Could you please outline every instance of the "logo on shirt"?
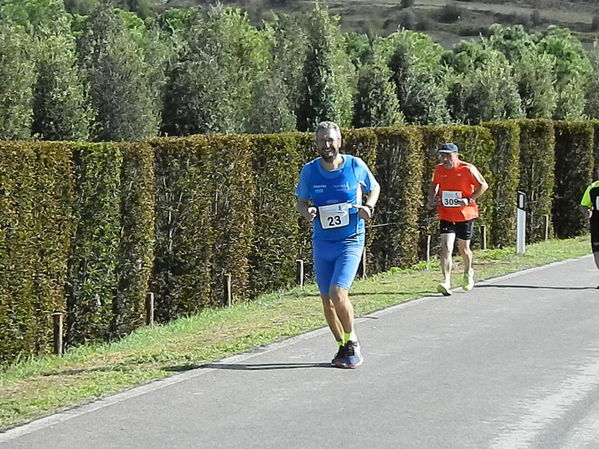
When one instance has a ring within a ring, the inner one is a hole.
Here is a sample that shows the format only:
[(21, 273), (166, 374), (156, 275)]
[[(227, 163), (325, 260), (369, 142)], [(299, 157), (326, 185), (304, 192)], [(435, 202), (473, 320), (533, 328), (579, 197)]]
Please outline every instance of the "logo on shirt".
[(350, 187), (349, 182), (347, 182), (344, 184), (333, 185), (333, 188), (337, 191), (343, 191), (350, 190)]

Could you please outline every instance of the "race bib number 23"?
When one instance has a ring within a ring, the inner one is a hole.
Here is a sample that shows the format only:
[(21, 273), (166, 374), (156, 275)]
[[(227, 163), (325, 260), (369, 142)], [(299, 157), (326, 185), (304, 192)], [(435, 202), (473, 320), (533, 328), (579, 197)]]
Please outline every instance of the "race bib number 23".
[(318, 207), (320, 222), (323, 229), (331, 229), (346, 226), (349, 224), (349, 209), (351, 208), (351, 204), (347, 203), (337, 203)]

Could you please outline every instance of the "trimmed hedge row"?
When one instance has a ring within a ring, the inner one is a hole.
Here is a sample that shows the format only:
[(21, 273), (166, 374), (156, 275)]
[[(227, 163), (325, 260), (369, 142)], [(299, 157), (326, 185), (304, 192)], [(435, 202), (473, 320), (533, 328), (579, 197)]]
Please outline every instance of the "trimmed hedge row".
[[(523, 120), (518, 122), (520, 129), (520, 182), (519, 189), (527, 194), (527, 204), (526, 241), (532, 243), (543, 240), (545, 231), (545, 216), (551, 217), (551, 208), (555, 182), (555, 152), (551, 150), (555, 147), (555, 139), (554, 122), (547, 120)], [(549, 228), (549, 235), (553, 235), (551, 222)]]
[(296, 248), (305, 247), (307, 229), (302, 230), (297, 213), (292, 205), (295, 201), (294, 187), (297, 181), (297, 174), (306, 158), (298, 143), (298, 134), (256, 136), (252, 141), (254, 157), (253, 169), (256, 175), (256, 193), (253, 206), (254, 216), (254, 240), (249, 262), (253, 275), (250, 282), (251, 295), (254, 296), (262, 292), (274, 290), (291, 286), (295, 280), (296, 272), (296, 260), (300, 255)]
[(377, 137), (375, 175), (381, 186), (381, 194), (377, 206), (375, 224), (386, 225), (372, 229), (372, 243), (370, 247), (375, 272), (383, 271), (395, 266), (404, 267), (414, 264), (419, 260), (418, 215), (421, 202), (423, 161), (422, 136), (415, 127), (404, 128), (381, 128), (376, 130)]
[[(223, 275), (231, 274), (235, 301), (246, 301), (259, 294), (294, 285), (296, 260), (304, 259), (307, 274), (311, 272), (310, 226), (296, 214), (294, 189), (301, 166), (316, 156), (311, 132), (273, 135), (217, 135), (154, 139), (146, 142), (85, 144), (81, 143), (0, 142), (0, 363), (24, 356), (51, 351), (53, 310), (66, 311), (66, 342), (71, 345), (117, 338), (143, 324), (144, 298), (149, 290), (155, 294), (156, 319), (163, 322), (223, 304)], [(491, 246), (506, 246), (515, 240), (515, 190), (522, 189), (528, 193), (528, 242), (543, 238), (543, 215), (553, 216), (557, 236), (577, 235), (585, 229), (584, 217), (572, 212), (589, 182), (599, 153), (594, 135), (599, 131), (599, 122), (556, 122), (538, 120), (486, 123), (481, 126), (413, 127), (343, 130), (343, 151), (363, 158), (381, 183), (382, 193), (367, 239), (368, 272), (379, 272), (394, 266), (405, 267), (423, 259), (429, 234), (434, 252), (438, 244), (438, 228), (435, 211), (426, 211), (424, 205), (434, 166), (438, 163), (436, 149), (442, 142), (453, 141), (460, 146), (463, 160), (474, 163), (489, 182), (491, 190), (479, 200), (480, 222), (488, 227)]]
[(513, 243), (513, 237), (516, 231), (516, 199), (520, 176), (519, 164), (520, 156), (520, 128), (516, 122), (491, 122), (483, 124), (490, 132), (494, 141), (494, 148), (491, 169), (492, 176), (485, 175), (492, 188), (488, 196), (492, 202), (492, 221), (493, 225), (490, 235), (490, 245), (496, 247), (503, 247)]
[(112, 318), (113, 298), (117, 290), (117, 276), (118, 254), (121, 226), (121, 181), (122, 153), (119, 147), (109, 143), (73, 145), (75, 168), (74, 174), (75, 192), (75, 200), (72, 205), (74, 226), (74, 232), (69, 263), (69, 281), (67, 293), (68, 325), (67, 340), (68, 344), (79, 344), (91, 341), (103, 341), (110, 337)]
[(555, 176), (556, 180), (552, 205), (553, 222), (556, 236), (560, 238), (567, 238), (579, 235), (586, 231), (588, 219), (579, 206), (581, 197), (586, 188), (592, 181), (594, 161), (594, 130), (591, 122), (555, 122)]
[(67, 282), (67, 264), (73, 225), (72, 215), (69, 206), (73, 203), (72, 157), (70, 149), (62, 144), (51, 144), (28, 142), (0, 142), (0, 360), (9, 360), (19, 356), (27, 356), (46, 351), (52, 345), (52, 311), (65, 309), (65, 286)]
[(236, 299), (246, 299), (250, 293), (249, 258), (252, 247), (254, 231), (254, 219), (253, 208), (256, 193), (250, 140), (248, 136), (195, 136), (182, 139), (158, 139), (150, 142), (156, 153), (156, 237), (155, 258), (152, 288), (156, 295), (157, 318), (162, 321), (195, 313), (209, 306), (221, 305), (223, 293), (223, 275), (232, 274), (233, 289), (236, 293)]

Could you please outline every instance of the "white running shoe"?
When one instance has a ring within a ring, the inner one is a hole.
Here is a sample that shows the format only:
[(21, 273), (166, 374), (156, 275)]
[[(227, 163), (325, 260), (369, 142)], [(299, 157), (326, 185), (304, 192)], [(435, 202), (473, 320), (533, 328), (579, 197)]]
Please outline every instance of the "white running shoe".
[(474, 286), (474, 270), (471, 269), (467, 274), (465, 272), (463, 279), (463, 289), (466, 291), (471, 291)]
[(445, 296), (449, 296), (452, 294), (450, 281), (446, 281), (437, 285), (437, 291)]

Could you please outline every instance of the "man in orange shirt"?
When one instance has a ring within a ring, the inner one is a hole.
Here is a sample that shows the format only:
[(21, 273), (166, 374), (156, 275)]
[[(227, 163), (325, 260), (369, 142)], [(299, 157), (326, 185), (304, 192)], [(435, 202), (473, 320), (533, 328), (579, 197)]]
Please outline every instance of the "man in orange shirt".
[(441, 163), (435, 167), (427, 205), (431, 210), (436, 204), (440, 221), (441, 245), (441, 269), (444, 279), (437, 287), (437, 291), (446, 296), (451, 295), (452, 254), (456, 236), (458, 243), (458, 249), (464, 263), (463, 289), (467, 291), (472, 289), (474, 285), (474, 272), (472, 268), (472, 261), (473, 255), (469, 245), (472, 237), (474, 219), (478, 218), (478, 209), (476, 201), (488, 188), (488, 184), (475, 166), (460, 160), (457, 145), (450, 143), (445, 143), (439, 148), (438, 152)]

